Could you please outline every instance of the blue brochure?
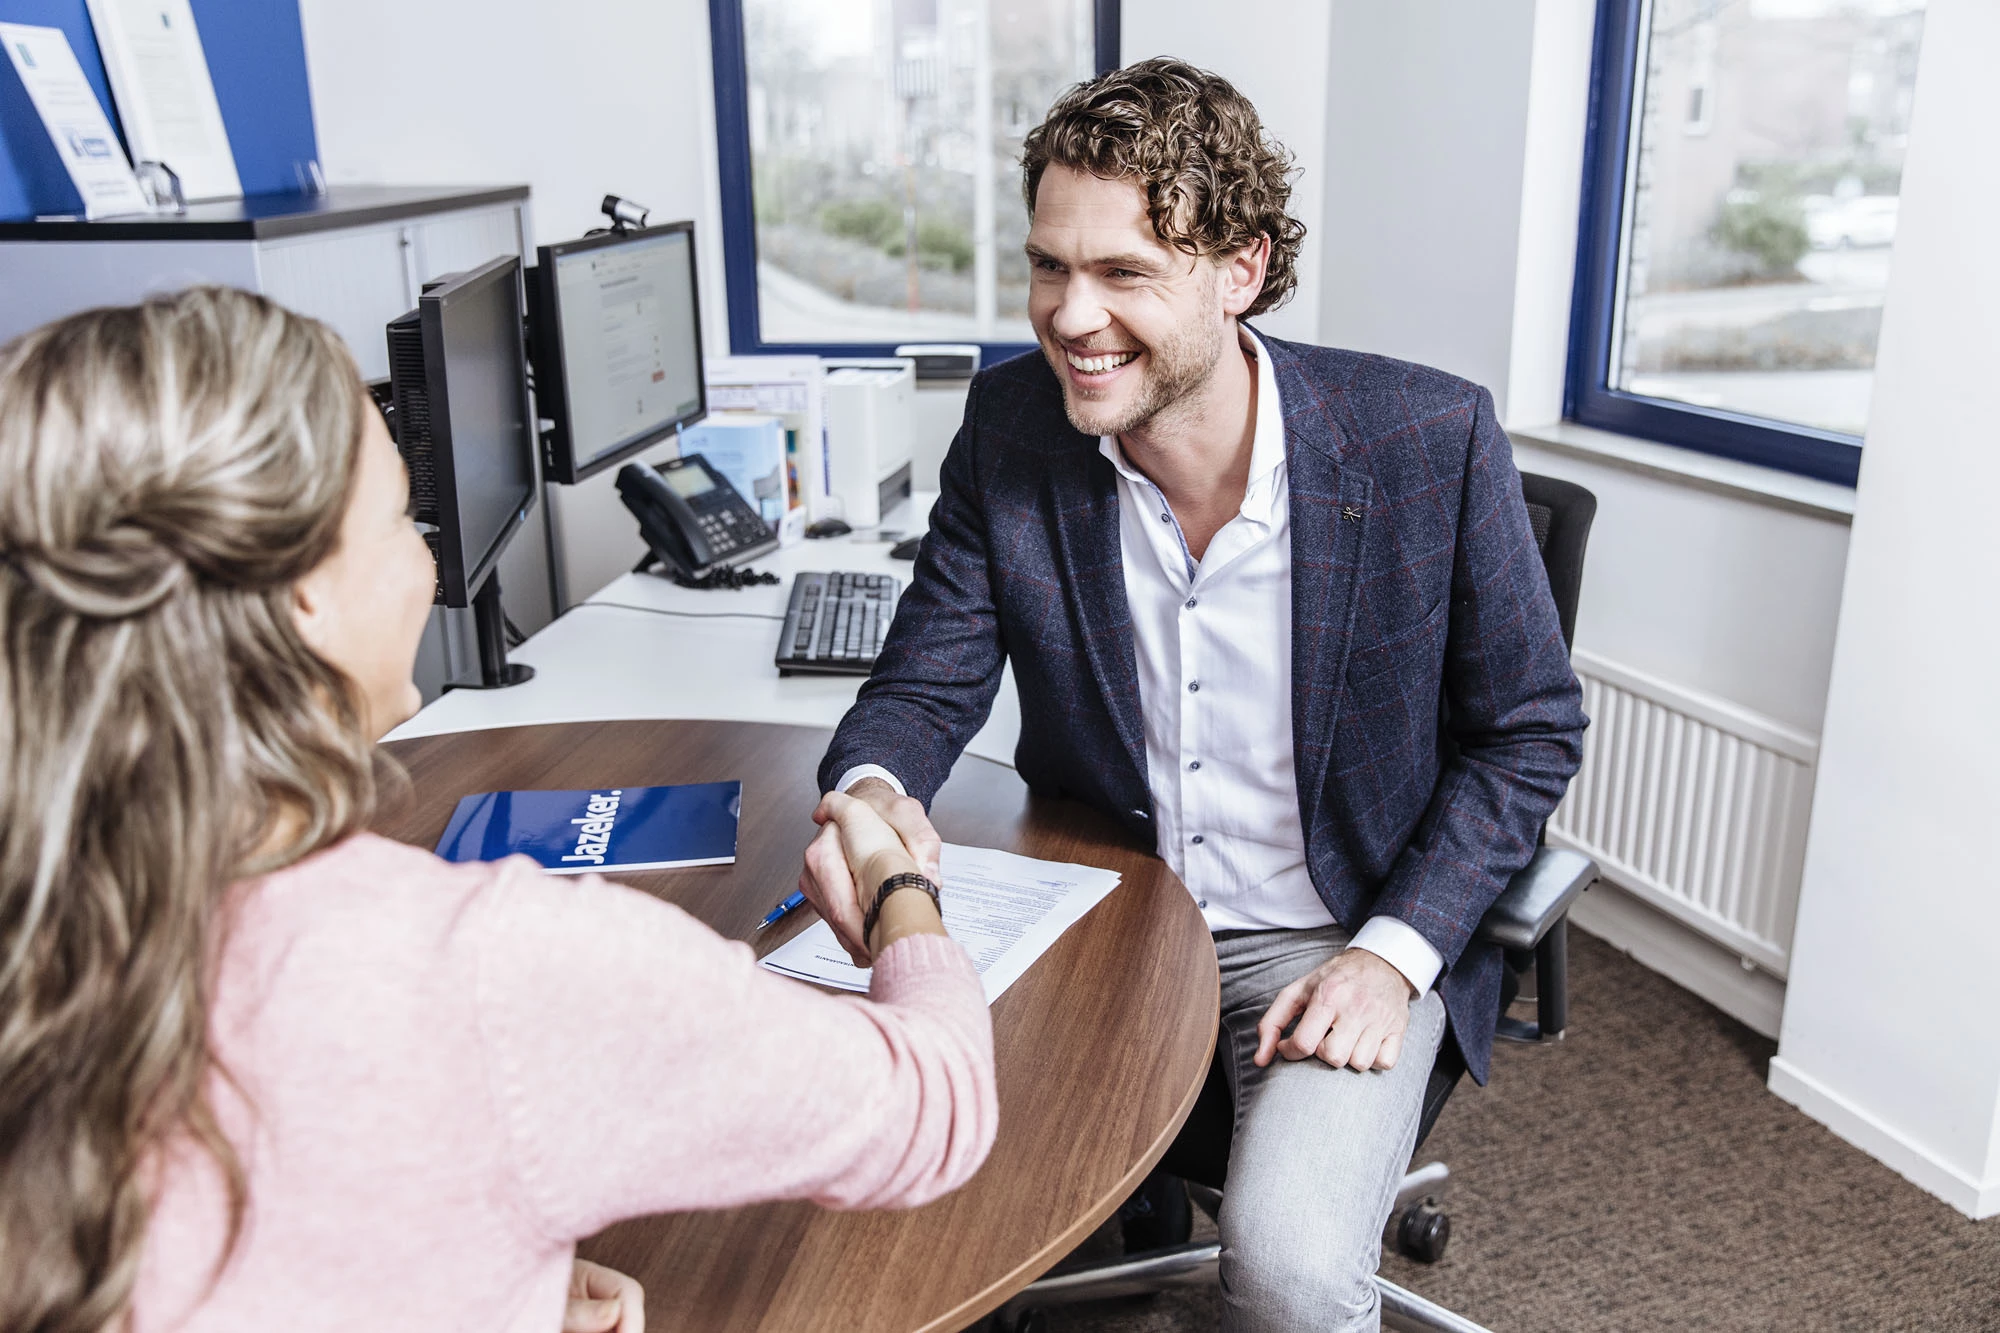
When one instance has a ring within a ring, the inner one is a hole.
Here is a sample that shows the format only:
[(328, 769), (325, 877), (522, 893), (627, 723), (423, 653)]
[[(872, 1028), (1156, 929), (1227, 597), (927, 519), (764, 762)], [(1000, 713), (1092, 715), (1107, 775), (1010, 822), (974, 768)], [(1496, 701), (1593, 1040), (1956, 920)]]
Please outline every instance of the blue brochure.
[(553, 873), (618, 872), (734, 863), (741, 801), (740, 781), (673, 786), (609, 788), (585, 791), (526, 790), (477, 794), (461, 799), (437, 847), (437, 855), (454, 862), (492, 861), (514, 854), (525, 854)]

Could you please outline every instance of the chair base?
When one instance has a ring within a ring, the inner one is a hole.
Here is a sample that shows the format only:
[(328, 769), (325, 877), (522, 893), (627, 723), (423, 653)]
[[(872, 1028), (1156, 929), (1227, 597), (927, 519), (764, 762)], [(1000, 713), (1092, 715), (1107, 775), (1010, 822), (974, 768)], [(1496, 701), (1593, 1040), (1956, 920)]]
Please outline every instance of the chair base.
[[(1218, 1280), (1220, 1246), (1215, 1241), (1175, 1246), (1084, 1269), (1052, 1275), (1036, 1281), (1004, 1305), (988, 1326), (998, 1333), (1011, 1333), (1022, 1326), (1031, 1312), (1045, 1307), (1153, 1293), (1174, 1288), (1209, 1286)], [(1373, 1279), (1380, 1294), (1383, 1326), (1409, 1333), (1488, 1333), (1484, 1328), (1377, 1275)], [(1449, 1168), (1444, 1162), (1434, 1162), (1406, 1173), (1400, 1185), (1392, 1220), (1414, 1203), (1433, 1201), (1449, 1180)], [(1220, 1208), (1220, 1192), (1190, 1182), (1190, 1199), (1212, 1218)]]
[[(1018, 1327), (1030, 1312), (1050, 1306), (1154, 1293), (1175, 1288), (1211, 1286), (1218, 1280), (1220, 1246), (1213, 1241), (1169, 1248), (1083, 1272), (1057, 1275), (1034, 1283), (995, 1314), (991, 1327), (1007, 1333)], [(1376, 1274), (1372, 1278), (1380, 1297), (1382, 1326), (1405, 1333), (1491, 1333), (1487, 1329)]]

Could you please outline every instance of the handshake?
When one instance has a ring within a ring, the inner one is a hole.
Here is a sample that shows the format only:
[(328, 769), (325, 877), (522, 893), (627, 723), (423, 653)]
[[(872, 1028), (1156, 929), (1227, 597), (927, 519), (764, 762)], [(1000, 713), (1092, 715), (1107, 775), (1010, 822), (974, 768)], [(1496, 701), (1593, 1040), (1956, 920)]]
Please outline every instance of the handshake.
[(920, 873), (936, 883), (940, 876), (941, 842), (921, 803), (876, 777), (858, 781), (847, 793), (827, 792), (812, 815), (821, 830), (806, 849), (799, 888), (830, 927), (856, 966), (870, 966), (875, 955), (906, 934), (944, 932), (929, 895), (915, 891), (893, 892), (884, 901), (872, 937), (865, 936), (864, 923), (879, 886), (897, 874)]

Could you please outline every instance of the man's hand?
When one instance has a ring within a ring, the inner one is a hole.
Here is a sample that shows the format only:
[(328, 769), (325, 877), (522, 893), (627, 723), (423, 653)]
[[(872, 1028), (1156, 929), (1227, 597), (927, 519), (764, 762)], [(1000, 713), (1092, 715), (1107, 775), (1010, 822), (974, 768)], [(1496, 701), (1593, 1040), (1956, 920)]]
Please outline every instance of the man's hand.
[[(1408, 1027), (1413, 988), (1397, 968), (1365, 949), (1347, 948), (1303, 978), (1282, 989), (1258, 1024), (1259, 1045), (1253, 1063), (1265, 1068), (1276, 1053), (1294, 1062), (1316, 1055), (1334, 1068), (1347, 1067), (1360, 1071), (1394, 1068)], [(1289, 1036), (1280, 1036), (1295, 1018), (1298, 1023)]]
[(645, 1333), (643, 1290), (635, 1280), (612, 1269), (576, 1258), (573, 1263), (573, 1271), (562, 1328), (564, 1333)]
[[(856, 966), (869, 966), (872, 957), (861, 932), (866, 906), (862, 894), (873, 895), (878, 883), (859, 883), (856, 878), (879, 848), (845, 846), (837, 818), (838, 794), (830, 793), (812, 813), (821, 830), (806, 850), (799, 888), (830, 926)], [(920, 870), (934, 881), (940, 879), (941, 841), (919, 801), (900, 794), (880, 778), (864, 778), (845, 794), (870, 808), (891, 828)]]

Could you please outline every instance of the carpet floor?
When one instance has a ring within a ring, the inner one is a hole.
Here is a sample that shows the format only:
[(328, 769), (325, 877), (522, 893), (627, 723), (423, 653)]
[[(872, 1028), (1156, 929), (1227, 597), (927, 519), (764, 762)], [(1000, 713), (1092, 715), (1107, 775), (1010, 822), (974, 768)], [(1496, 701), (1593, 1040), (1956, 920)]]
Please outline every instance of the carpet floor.
[[(1605, 944), (1572, 931), (1572, 1019), (1566, 1040), (1546, 1047), (1500, 1046), (1488, 1088), (1463, 1083), (1416, 1159), (1448, 1161), (1454, 1174), (1445, 1201), (1454, 1226), (1447, 1254), (1435, 1267), (1386, 1256), (1385, 1276), (1500, 1333), (1552, 1330), (1924, 1330), (2000, 1330), (2000, 1219), (1972, 1223), (1767, 1092), (1763, 1081), (1775, 1045)], [(1051, 1333), (1204, 1333), (1219, 1326), (1219, 1295), (1210, 1289), (1051, 1310)], [(1114, 1220), (1080, 1251), (1112, 1258), (1118, 1250)]]

